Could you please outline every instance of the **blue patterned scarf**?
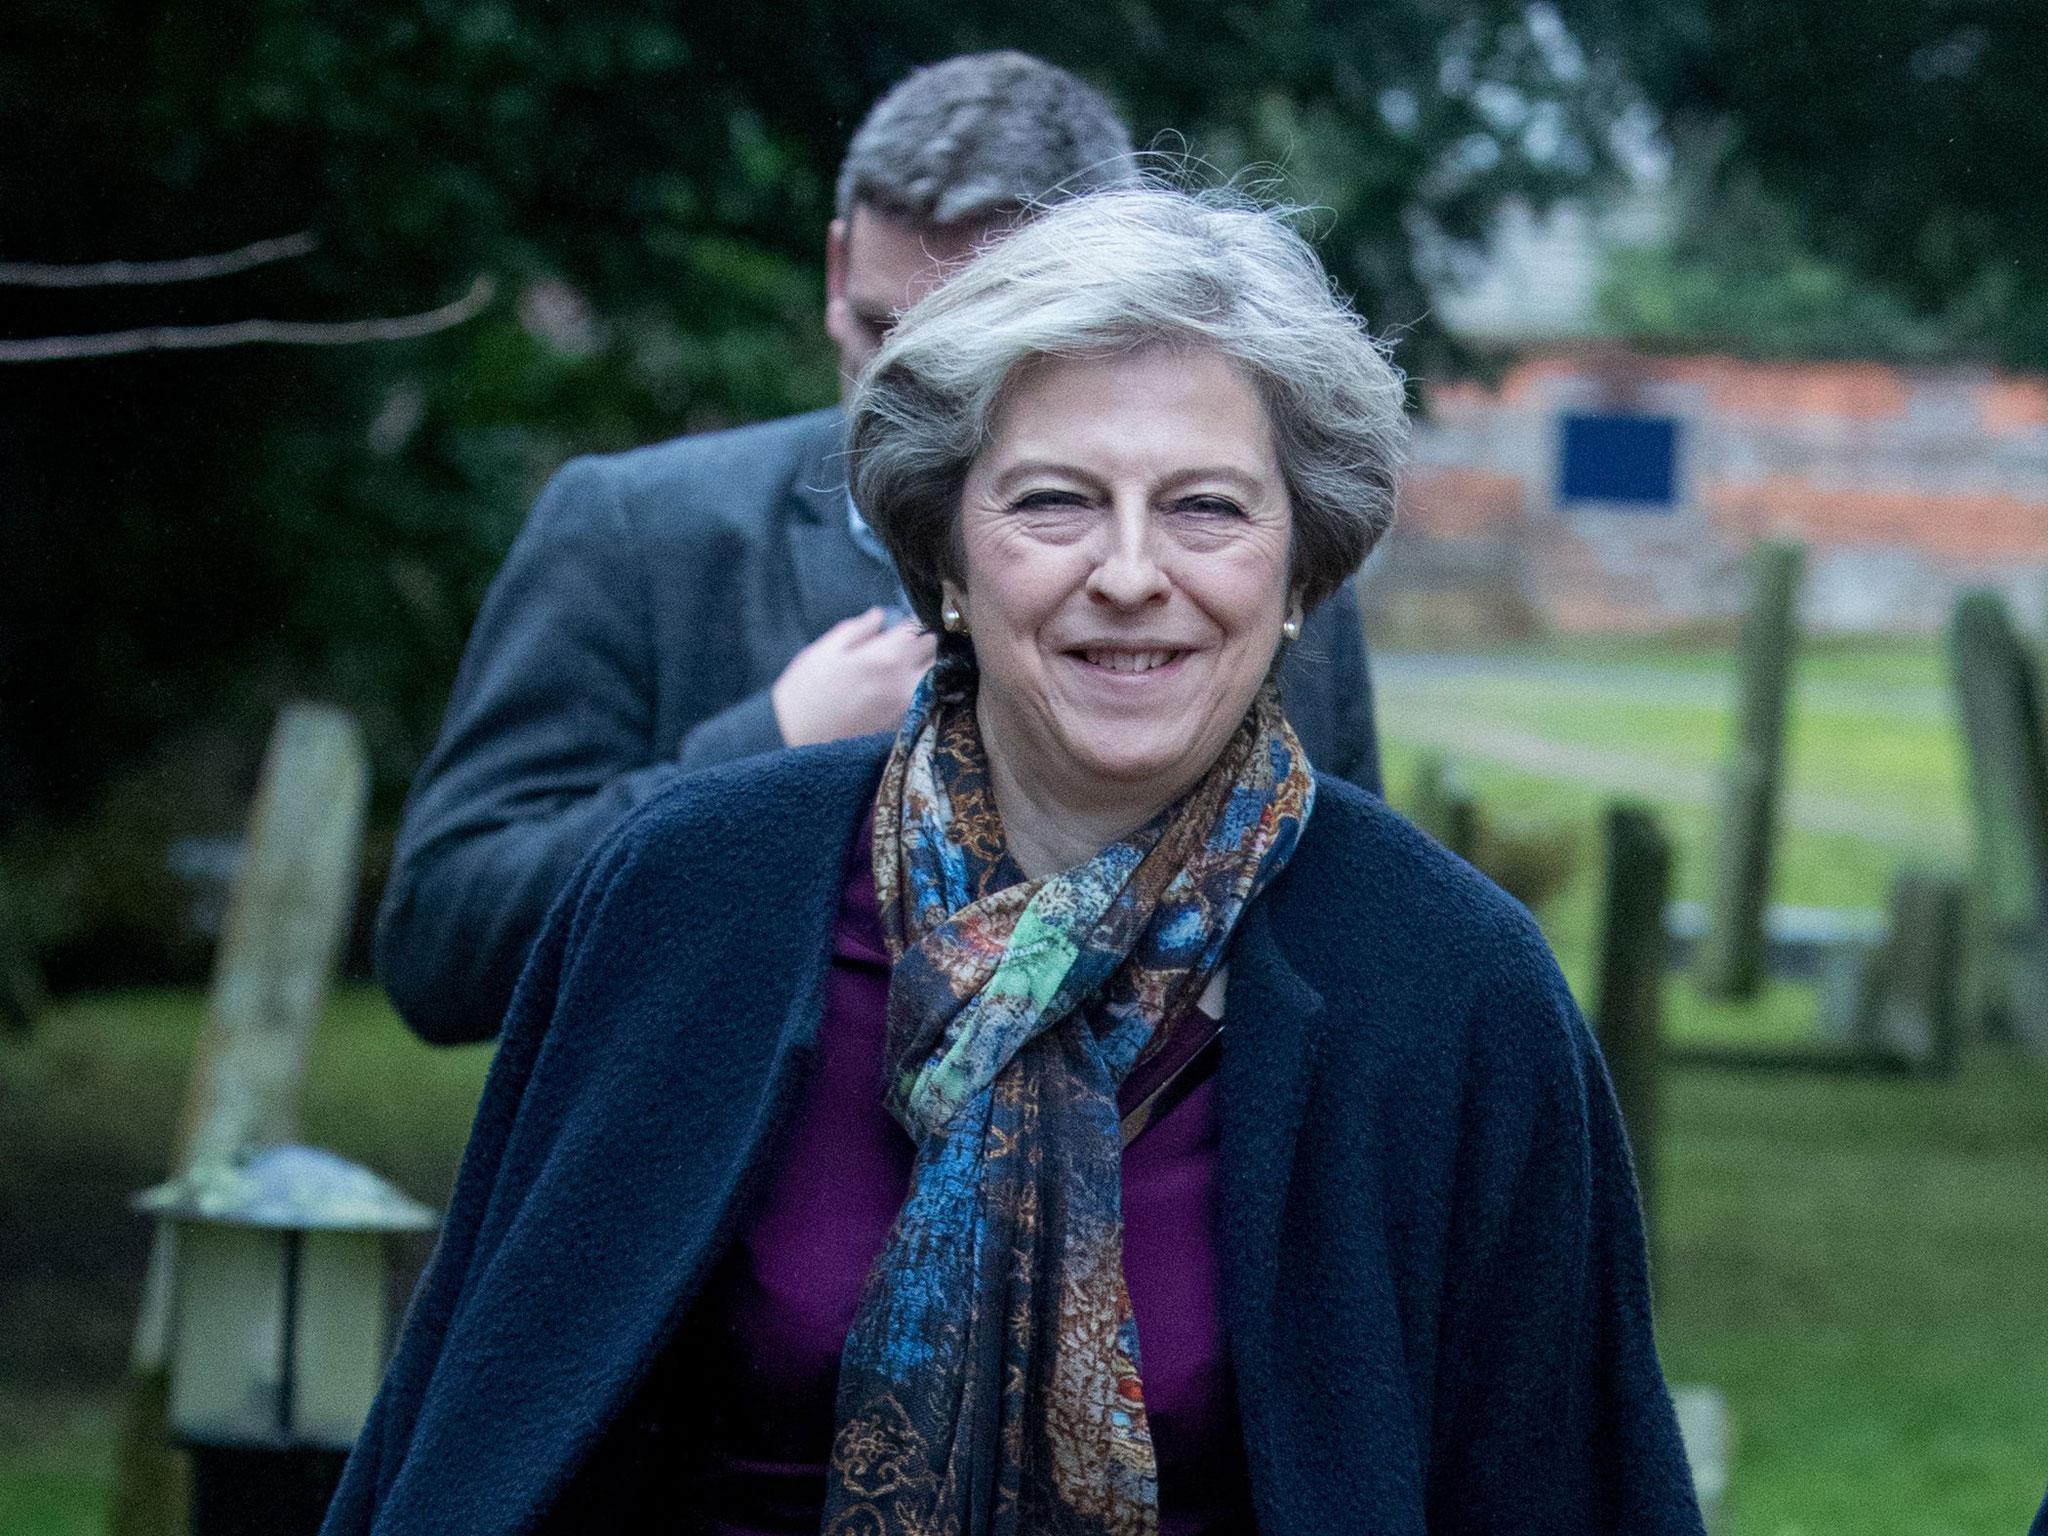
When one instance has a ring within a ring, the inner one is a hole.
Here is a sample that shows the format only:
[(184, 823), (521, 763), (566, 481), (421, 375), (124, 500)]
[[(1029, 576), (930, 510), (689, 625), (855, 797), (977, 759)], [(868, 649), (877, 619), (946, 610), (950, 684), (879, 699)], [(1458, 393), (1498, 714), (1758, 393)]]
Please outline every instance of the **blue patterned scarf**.
[(888, 1006), (886, 1104), (919, 1144), (908, 1197), (869, 1280), (843, 1356), (823, 1531), (832, 1536), (1151, 1536), (1158, 1524), (1156, 1464), (1144, 1404), (1137, 1333), (1123, 1277), (1118, 1083), (1197, 1001), (1221, 965), (1241, 910), (1286, 863), (1311, 812), (1314, 780), (1269, 684), (1204, 780), (1145, 826), (1072, 870), (1027, 881), (1008, 854), (971, 699), (935, 693), (933, 674), (920, 687), (880, 784), (872, 858), (893, 968)]

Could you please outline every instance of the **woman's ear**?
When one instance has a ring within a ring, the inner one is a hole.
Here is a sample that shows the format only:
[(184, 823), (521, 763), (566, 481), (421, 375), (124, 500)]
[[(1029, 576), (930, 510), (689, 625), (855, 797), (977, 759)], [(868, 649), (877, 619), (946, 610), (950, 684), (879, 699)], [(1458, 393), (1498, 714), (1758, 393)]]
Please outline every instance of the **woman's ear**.
[(963, 595), (956, 584), (948, 580), (941, 583), (941, 611), (942, 627), (945, 633), (963, 635), (969, 632)]

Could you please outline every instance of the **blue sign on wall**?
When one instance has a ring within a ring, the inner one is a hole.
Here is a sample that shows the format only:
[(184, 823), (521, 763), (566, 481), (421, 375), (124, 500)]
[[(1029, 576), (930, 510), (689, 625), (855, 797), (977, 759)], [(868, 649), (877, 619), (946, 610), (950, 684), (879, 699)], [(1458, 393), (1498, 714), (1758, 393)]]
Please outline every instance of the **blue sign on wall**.
[(1676, 503), (1677, 419), (1663, 416), (1568, 413), (1562, 417), (1558, 493), (1560, 503), (1600, 502), (1640, 511), (1669, 511)]

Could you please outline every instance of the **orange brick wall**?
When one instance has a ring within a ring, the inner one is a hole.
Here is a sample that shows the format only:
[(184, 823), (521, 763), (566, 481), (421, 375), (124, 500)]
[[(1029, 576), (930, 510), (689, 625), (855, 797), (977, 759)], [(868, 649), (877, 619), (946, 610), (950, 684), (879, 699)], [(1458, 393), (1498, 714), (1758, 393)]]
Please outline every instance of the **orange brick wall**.
[[(1373, 580), (1437, 587), (1474, 577), (1511, 586), (1543, 621), (1567, 628), (1659, 627), (1724, 616), (1739, 600), (1741, 555), (1756, 537), (1791, 536), (1806, 542), (1819, 621), (1923, 628), (1938, 622), (1960, 587), (1990, 582), (2037, 606), (2048, 587), (2048, 379), (1963, 368), (1910, 370), (1869, 363), (1753, 363), (1725, 356), (1647, 357), (1612, 348), (1585, 348), (1522, 360), (1493, 387), (1463, 382), (1433, 390), (1403, 494), (1401, 514)], [(1585, 408), (1676, 415), (1681, 421), (1680, 505), (1668, 513), (1553, 506), (1558, 416)]]
[(1743, 540), (1766, 536), (1795, 536), (1813, 547), (1848, 544), (1879, 544), (1924, 550), (1973, 563), (2048, 558), (2048, 504), (2002, 495), (1937, 495), (1875, 490), (1835, 490), (1820, 488), (1794, 476), (1781, 475), (1741, 484), (1714, 483), (1704, 487), (1702, 497), (1714, 526)]

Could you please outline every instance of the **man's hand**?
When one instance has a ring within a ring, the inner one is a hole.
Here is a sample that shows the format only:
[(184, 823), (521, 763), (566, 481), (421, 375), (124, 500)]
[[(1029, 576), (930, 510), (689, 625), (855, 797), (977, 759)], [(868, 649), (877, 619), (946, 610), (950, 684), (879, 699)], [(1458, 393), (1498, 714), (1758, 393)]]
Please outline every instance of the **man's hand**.
[(935, 638), (911, 618), (887, 628), (884, 609), (873, 608), (833, 626), (794, 656), (771, 688), (772, 708), (786, 746), (801, 746), (897, 729), (916, 686), (935, 657)]

